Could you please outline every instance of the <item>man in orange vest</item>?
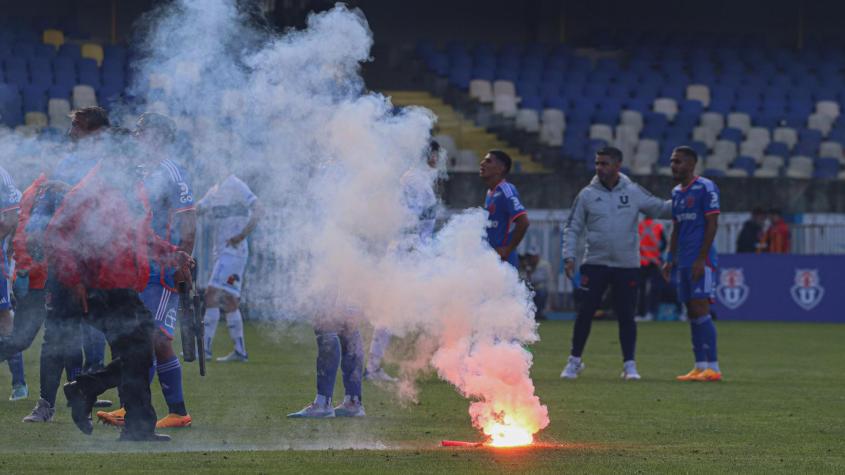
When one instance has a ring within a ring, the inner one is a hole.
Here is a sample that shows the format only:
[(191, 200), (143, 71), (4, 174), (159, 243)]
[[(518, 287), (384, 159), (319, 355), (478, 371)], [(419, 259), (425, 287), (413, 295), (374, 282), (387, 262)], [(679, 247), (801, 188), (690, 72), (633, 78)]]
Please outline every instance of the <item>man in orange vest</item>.
[(649, 217), (639, 222), (638, 229), (640, 240), (640, 270), (641, 276), (638, 291), (637, 321), (649, 321), (653, 320), (657, 312), (662, 285), (660, 269), (662, 264), (661, 259), (661, 249), (665, 247), (664, 228), (662, 224)]
[(780, 210), (776, 209), (769, 210), (769, 218), (771, 223), (764, 235), (764, 252), (780, 254), (786, 254), (790, 252), (790, 233), (789, 226), (782, 217)]

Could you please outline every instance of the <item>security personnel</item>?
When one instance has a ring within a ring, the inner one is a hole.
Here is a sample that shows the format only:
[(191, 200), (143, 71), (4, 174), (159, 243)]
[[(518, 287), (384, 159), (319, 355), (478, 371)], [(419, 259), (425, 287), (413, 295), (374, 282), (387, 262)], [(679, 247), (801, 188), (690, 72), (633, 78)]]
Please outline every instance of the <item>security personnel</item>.
[(622, 348), (624, 367), (622, 377), (627, 380), (640, 380), (634, 359), (636, 339), (636, 324), (634, 320), (637, 286), (639, 278), (639, 245), (638, 222), (640, 213), (655, 217), (670, 217), (672, 201), (659, 199), (620, 173), (622, 153), (618, 148), (606, 147), (598, 151), (595, 158), (596, 176), (576, 197), (565, 226), (562, 252), (567, 276), (571, 279), (575, 271), (576, 245), (580, 236), (586, 232), (586, 251), (580, 270), (580, 282), (575, 290), (578, 309), (569, 361), (560, 376), (565, 379), (575, 379), (584, 367), (581, 358), (590, 331), (593, 315), (600, 305), (603, 295), (608, 287), (613, 287), (613, 306), (619, 325), (619, 335)]
[(661, 258), (661, 248), (665, 247), (664, 226), (650, 217), (647, 217), (639, 223), (640, 249), (640, 271), (641, 277), (639, 285), (637, 315), (645, 321), (653, 320), (657, 312), (662, 278), (660, 269), (662, 265)]

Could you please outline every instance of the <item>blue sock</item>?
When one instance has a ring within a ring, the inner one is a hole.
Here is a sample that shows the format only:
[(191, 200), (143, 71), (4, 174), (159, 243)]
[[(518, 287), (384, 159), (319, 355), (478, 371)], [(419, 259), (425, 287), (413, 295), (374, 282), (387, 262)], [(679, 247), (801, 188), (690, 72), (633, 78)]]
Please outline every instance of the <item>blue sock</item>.
[(706, 361), (709, 363), (716, 363), (714, 370), (718, 371), (717, 342), (717, 334), (715, 325), (710, 315), (703, 317), (701, 317), (707, 319), (702, 324), (704, 335), (704, 348), (706, 356)]
[(689, 319), (692, 339), (692, 344), (696, 365), (697, 367), (707, 361), (706, 357), (705, 346), (706, 329), (704, 327), (704, 317)]
[(341, 348), (340, 341), (337, 334), (333, 333), (319, 333), (317, 336), (318, 352), (317, 361), (317, 394), (331, 400), (333, 395), (337, 372), (340, 363), (341, 355)]
[(157, 372), (163, 395), (167, 403), (170, 414), (188, 415), (185, 407), (182, 386), (182, 369), (178, 356), (175, 356), (171, 359), (157, 365)]
[(25, 384), (24, 364), (23, 361), (22, 354), (23, 353), (19, 352), (15, 354), (8, 358), (7, 363), (11, 373), (13, 386), (21, 384)]
[(363, 342), (361, 335), (359, 331), (355, 331), (350, 333), (342, 333), (340, 339), (342, 354), (341, 362), (342, 376), (345, 391), (345, 395), (355, 398), (360, 402), (362, 399), (362, 387), (363, 363), (364, 359)]
[(91, 368), (104, 366), (105, 350), (106, 341), (105, 336), (101, 331), (86, 323), (82, 323), (82, 340), (85, 361), (84, 363), (86, 370), (90, 370)]

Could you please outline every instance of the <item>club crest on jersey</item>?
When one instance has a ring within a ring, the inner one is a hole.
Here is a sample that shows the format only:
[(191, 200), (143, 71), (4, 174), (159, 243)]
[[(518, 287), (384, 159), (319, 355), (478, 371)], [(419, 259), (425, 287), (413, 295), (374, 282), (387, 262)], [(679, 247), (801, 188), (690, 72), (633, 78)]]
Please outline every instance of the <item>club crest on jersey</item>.
[(731, 309), (735, 309), (741, 306), (747, 299), (750, 293), (750, 288), (746, 285), (745, 280), (744, 273), (742, 268), (725, 268), (720, 271), (719, 282), (716, 288), (716, 294), (718, 299), (722, 304)]
[(695, 203), (695, 198), (692, 196), (687, 196), (685, 200), (685, 204), (686, 208), (690, 208), (694, 207)]
[(805, 310), (809, 311), (818, 305), (822, 300), (824, 296), (824, 289), (820, 284), (820, 277), (817, 269), (796, 269), (794, 283), (791, 289), (791, 296), (796, 303)]
[(629, 197), (626, 195), (624, 195), (619, 197), (620, 203), (623, 205), (627, 205), (629, 202)]
[(233, 286), (238, 282), (241, 280), (237, 274), (231, 274), (227, 279), (227, 283), (228, 285)]

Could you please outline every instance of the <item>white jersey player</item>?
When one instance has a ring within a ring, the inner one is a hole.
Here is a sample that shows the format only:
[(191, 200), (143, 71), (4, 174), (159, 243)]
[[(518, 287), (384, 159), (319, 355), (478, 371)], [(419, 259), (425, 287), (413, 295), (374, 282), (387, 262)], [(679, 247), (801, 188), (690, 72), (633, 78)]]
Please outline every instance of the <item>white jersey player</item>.
[(243, 332), (243, 320), (238, 306), (248, 255), (248, 247), (246, 239), (256, 227), (261, 214), (261, 210), (258, 199), (246, 184), (235, 176), (230, 174), (221, 182), (211, 188), (203, 199), (197, 204), (199, 213), (212, 221), (213, 253), (214, 263), (205, 298), (206, 310), (204, 317), (206, 359), (211, 359), (211, 346), (220, 316), (221, 310), (225, 314), (230, 336), (233, 341), (234, 349), (229, 355), (216, 359), (221, 362), (238, 361), (247, 361), (248, 354), (245, 348)]
[[(433, 186), (440, 154), (440, 148), (438, 143), (432, 139), (426, 159), (427, 167), (415, 167), (405, 173), (400, 180), (403, 193), (403, 205), (410, 210), (417, 218), (414, 228), (408, 232), (400, 246), (410, 248), (428, 242), (432, 237), (434, 233), (438, 200)], [(397, 379), (386, 373), (381, 365), (386, 350), (391, 340), (391, 334), (385, 328), (375, 328), (364, 374), (365, 379), (393, 382)]]

